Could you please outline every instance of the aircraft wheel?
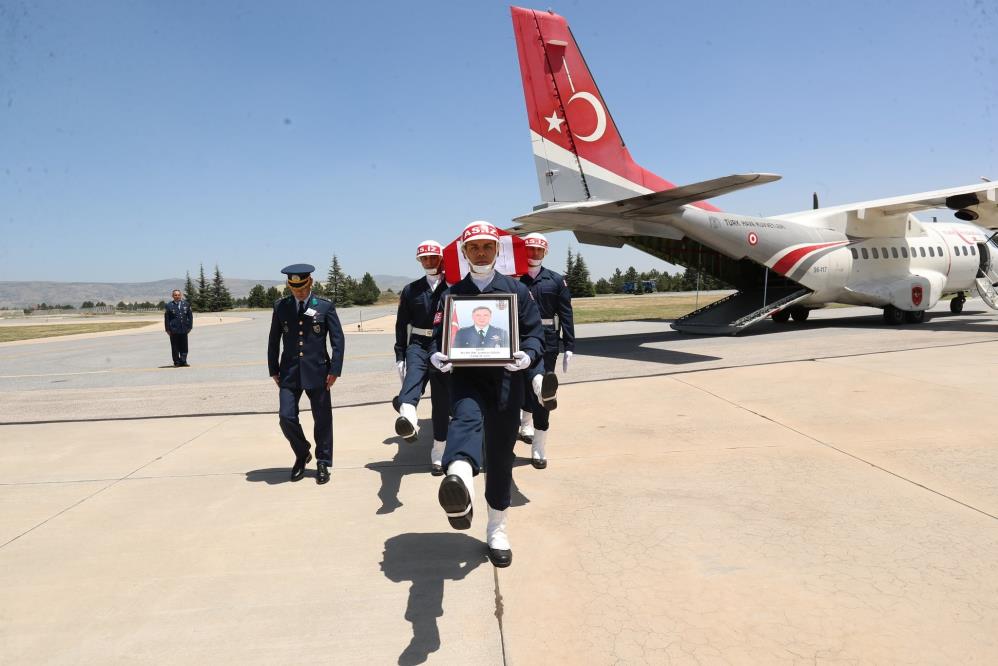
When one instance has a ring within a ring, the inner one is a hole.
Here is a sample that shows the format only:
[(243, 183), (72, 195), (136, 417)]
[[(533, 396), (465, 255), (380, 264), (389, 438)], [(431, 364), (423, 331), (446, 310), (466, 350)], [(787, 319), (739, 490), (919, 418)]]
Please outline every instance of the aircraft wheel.
[(883, 316), (885, 323), (894, 326), (902, 324), (905, 319), (905, 312), (892, 305), (888, 305), (884, 307)]
[(921, 311), (908, 311), (904, 312), (904, 319), (906, 323), (919, 324), (923, 322), (925, 318), (925, 310)]
[(807, 320), (810, 314), (810, 310), (806, 308), (792, 308), (790, 313), (792, 317), (795, 322), (803, 322)]
[(950, 302), (950, 309), (951, 313), (956, 314), (962, 313), (966, 298), (961, 295), (953, 298)]
[(785, 323), (789, 321), (791, 314), (789, 310), (781, 310), (771, 315), (774, 322), (781, 323)]

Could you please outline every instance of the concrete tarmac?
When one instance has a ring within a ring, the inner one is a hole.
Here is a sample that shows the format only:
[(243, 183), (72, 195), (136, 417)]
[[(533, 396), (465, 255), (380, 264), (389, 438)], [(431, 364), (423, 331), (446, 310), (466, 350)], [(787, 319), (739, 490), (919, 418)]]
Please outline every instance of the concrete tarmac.
[[(334, 388), (335, 461), (331, 484), (286, 481), (292, 455), (277, 426), (275, 396), (258, 358), (267, 323), (246, 322), (203, 329), (202, 354), (212, 335), (242, 335), (239, 345), (216, 339), (207, 369), (146, 369), (165, 341), (143, 332), (106, 341), (67, 341), (0, 351), (0, 633), (0, 663), (712, 664), (856, 663), (989, 664), (998, 662), (998, 446), (990, 403), (998, 388), (998, 319), (971, 308), (960, 317), (939, 313), (923, 326), (883, 327), (872, 310), (834, 308), (801, 326), (766, 324), (755, 334), (737, 338), (695, 338), (672, 333), (662, 321), (580, 327), (579, 353), (553, 412), (548, 470), (534, 470), (521, 443), (510, 520), (514, 565), (497, 571), (485, 559), (483, 484), (478, 480), (474, 526), (467, 532), (452, 531), (435, 500), (439, 480), (428, 475), (429, 403), (420, 404), (421, 436), (415, 445), (393, 435), (391, 335), (374, 332), (348, 335), (348, 370)], [(114, 353), (125, 339), (132, 369), (84, 375), (88, 357)], [(240, 385), (251, 409), (217, 394)]]

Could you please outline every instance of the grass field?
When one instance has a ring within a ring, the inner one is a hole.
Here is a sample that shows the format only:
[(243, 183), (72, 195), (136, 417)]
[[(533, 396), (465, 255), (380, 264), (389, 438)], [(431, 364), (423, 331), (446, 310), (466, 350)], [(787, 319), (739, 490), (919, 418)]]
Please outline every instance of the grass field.
[(670, 320), (675, 319), (726, 296), (712, 292), (697, 296), (686, 294), (679, 295), (666, 293), (588, 298), (577, 298), (572, 301), (575, 323), (588, 323), (639, 320)]
[(75, 334), (104, 332), (150, 326), (150, 321), (134, 322), (118, 322), (67, 324), (39, 325), (8, 326), (0, 327), (0, 343), (21, 340), (70, 335)]

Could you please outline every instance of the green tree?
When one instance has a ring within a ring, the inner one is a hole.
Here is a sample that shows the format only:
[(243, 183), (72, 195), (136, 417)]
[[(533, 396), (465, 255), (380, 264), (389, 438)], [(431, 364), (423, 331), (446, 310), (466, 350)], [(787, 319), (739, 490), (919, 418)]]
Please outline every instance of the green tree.
[(80, 307), (81, 307), (81, 309), (89, 308), (93, 308), (95, 306), (94, 305), (93, 301), (87, 300), (82, 303)]
[(189, 271), (187, 271), (183, 295), (192, 303), (195, 296), (195, 289), (190, 276)]
[(156, 304), (156, 308), (160, 310), (165, 310), (166, 305), (165, 301), (161, 300)]
[(615, 271), (613, 275), (609, 281), (614, 293), (621, 293), (623, 289), (624, 277), (619, 267), (615, 269)]
[(596, 294), (609, 294), (613, 293), (613, 288), (609, 281), (605, 278), (601, 278), (596, 282), (594, 290)]
[(343, 271), (336, 255), (334, 253), (328, 273), (325, 289), (326, 297), (330, 299), (335, 306), (347, 306), (351, 303), (346, 282), (349, 277)]
[(348, 307), (355, 304), (355, 296), (359, 286), (356, 280), (349, 275), (345, 275), (338, 286), (336, 299), (333, 303), (338, 307)]
[(369, 305), (375, 303), (379, 297), (381, 292), (370, 273), (366, 272), (362, 278), (360, 283), (354, 292), (354, 302), (359, 305)]
[(232, 298), (230, 293), (226, 286), (218, 265), (216, 263), (212, 283), (209, 288), (208, 305), (209, 310), (215, 312), (232, 308)]
[(272, 307), (276, 301), (281, 298), (281, 293), (276, 286), (272, 286), (267, 289), (265, 299), (265, 307)]
[(210, 304), (210, 288), (205, 276), (203, 264), (200, 264), (200, 274), (197, 282), (196, 287), (192, 286), (192, 291), (188, 293), (188, 297), (193, 311), (202, 312), (208, 311)]
[(572, 270), (572, 274), (570, 277), (566, 276), (566, 280), (573, 297), (591, 297), (595, 295), (595, 288), (590, 278), (589, 271), (581, 254), (575, 254)]
[(267, 294), (265, 289), (260, 283), (252, 287), (247, 298), (247, 307), (254, 308), (263, 308), (267, 307)]

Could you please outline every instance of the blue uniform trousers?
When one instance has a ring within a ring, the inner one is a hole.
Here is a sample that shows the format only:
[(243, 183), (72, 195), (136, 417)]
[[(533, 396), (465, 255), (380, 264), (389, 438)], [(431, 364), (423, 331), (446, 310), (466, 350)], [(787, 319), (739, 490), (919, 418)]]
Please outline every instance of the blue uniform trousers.
[[(310, 402), (314, 423), (314, 437), (316, 445), (316, 459), (332, 467), (333, 430), (332, 430), (331, 392), (324, 387), (304, 390)], [(310, 445), (305, 436), (299, 420), (299, 402), (303, 389), (280, 387), (280, 426), (297, 457), (304, 457), (309, 453)]]
[(428, 381), (431, 389), (432, 419), (434, 440), (443, 441), (447, 439), (450, 416), (450, 402), (448, 386), (449, 377), (433, 369), (429, 361), (431, 353), (432, 338), (421, 336), (415, 337), (407, 346), (405, 359), (406, 369), (402, 387), (399, 397), (399, 402), (417, 406)]
[(485, 462), (486, 476), (485, 496), (489, 506), (497, 510), (506, 510), (510, 504), (512, 469), (515, 457), (513, 450), (519, 423), (519, 410), (523, 400), (525, 372), (510, 373), (501, 369), (483, 368), (458, 368), (453, 371), (451, 390), (453, 417), (450, 424), (443, 461), (444, 469), (455, 459), (462, 458), (469, 462), (476, 474)]
[[(549, 427), (549, 419), (550, 411), (544, 407), (533, 390), (529, 386), (525, 392), (524, 409), (533, 415), (533, 424), (535, 429), (546, 431)], [(543, 356), (543, 361), (530, 371), (530, 381), (536, 375), (555, 371), (558, 354), (558, 350), (550, 351), (546, 350)]]
[(171, 352), (174, 366), (186, 363), (188, 352), (188, 335), (184, 333), (170, 333)]

